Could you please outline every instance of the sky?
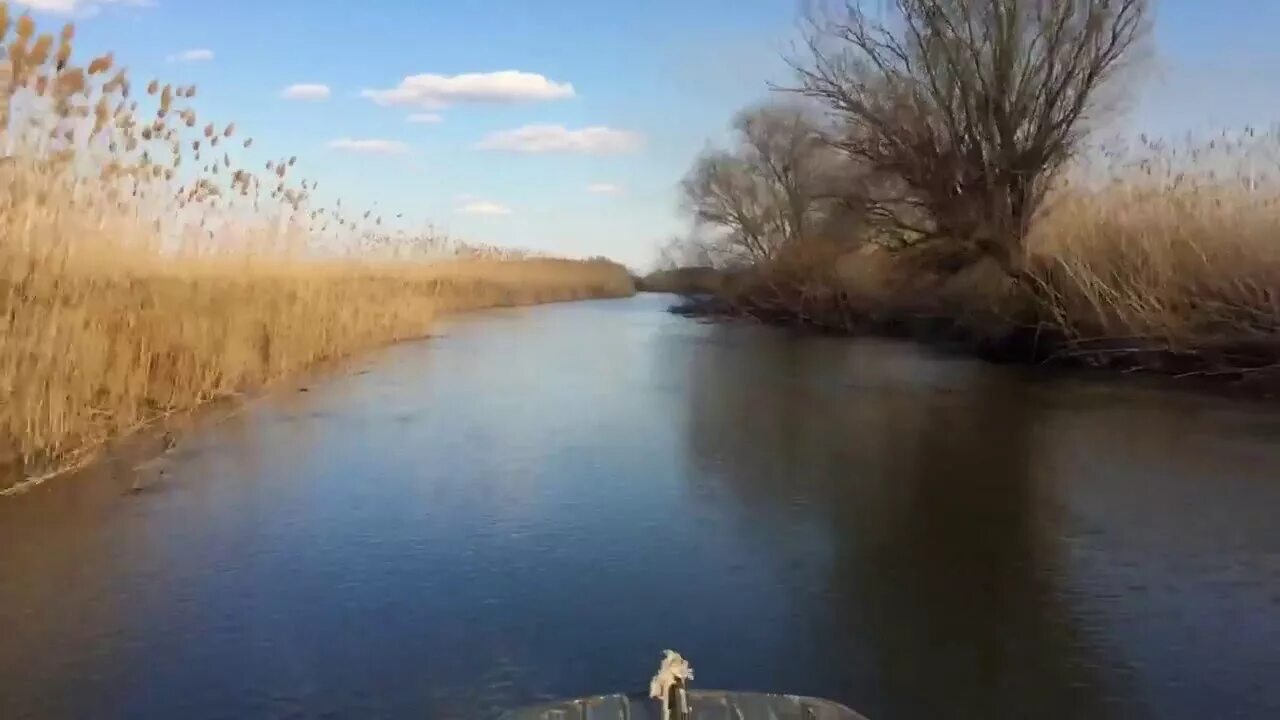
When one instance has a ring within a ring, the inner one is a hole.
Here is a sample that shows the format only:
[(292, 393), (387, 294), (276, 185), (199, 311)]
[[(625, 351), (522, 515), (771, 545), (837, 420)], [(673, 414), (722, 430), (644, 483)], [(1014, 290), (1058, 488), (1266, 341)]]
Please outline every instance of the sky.
[[(300, 175), (321, 181), (320, 200), (402, 214), (411, 228), (428, 222), (460, 239), (575, 256), (606, 255), (642, 270), (653, 264), (659, 244), (689, 227), (679, 208), (678, 182), (701, 148), (727, 139), (726, 125), (737, 109), (768, 97), (767, 81), (784, 82), (790, 77), (783, 59), (796, 35), (799, 3), (792, 0), (69, 0), (24, 0), (44, 31), (69, 18), (77, 24), (77, 57), (112, 50), (134, 79), (198, 84), (195, 106), (203, 118), (234, 122), (270, 157), (297, 155)], [(1280, 20), (1280, 3), (1262, 0), (1165, 0), (1157, 4), (1156, 54), (1123, 122), (1134, 128), (1168, 133), (1280, 122), (1279, 46), (1272, 41)]]

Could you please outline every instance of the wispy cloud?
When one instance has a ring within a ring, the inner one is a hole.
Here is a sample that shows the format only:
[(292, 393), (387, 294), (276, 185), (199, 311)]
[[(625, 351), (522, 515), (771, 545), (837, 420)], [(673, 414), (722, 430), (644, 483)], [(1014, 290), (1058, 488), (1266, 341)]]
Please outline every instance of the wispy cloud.
[(488, 73), (467, 73), (450, 76), (434, 74), (421, 74), (405, 77), (396, 87), (387, 89), (365, 89), (361, 94), (379, 104), (389, 106), (412, 106), (430, 110), (465, 103), (510, 103), (548, 101), (573, 97), (575, 93), (572, 84), (553, 81), (540, 74), (508, 70)]
[(310, 83), (301, 83), (288, 86), (282, 90), (281, 95), (283, 99), (314, 102), (328, 100), (331, 96), (331, 90), (326, 84)]
[(379, 155), (400, 155), (407, 154), (410, 148), (407, 144), (399, 141), (380, 139), (361, 139), (343, 138), (330, 141), (329, 148), (359, 153)]
[(406, 122), (418, 124), (435, 124), (443, 122), (442, 116), (435, 113), (417, 113), (407, 116)]
[(586, 186), (586, 191), (593, 194), (612, 195), (621, 194), (624, 190), (623, 186), (613, 183), (591, 183)]
[(489, 216), (506, 216), (512, 214), (511, 209), (498, 203), (490, 201), (472, 199), (457, 207), (456, 211), (462, 214)]
[(167, 56), (167, 62), (203, 62), (212, 61), (216, 55), (212, 50), (205, 48), (199, 48), (195, 49), (190, 49)]
[(110, 5), (139, 7), (154, 6), (153, 0), (16, 0), (17, 4), (39, 11), (53, 14), (68, 15), (93, 15), (100, 11), (102, 7)]
[(561, 125), (528, 125), (516, 129), (492, 133), (484, 138), (476, 147), (485, 150), (532, 153), (617, 154), (635, 151), (643, 145), (643, 137), (637, 133), (600, 126), (571, 130)]

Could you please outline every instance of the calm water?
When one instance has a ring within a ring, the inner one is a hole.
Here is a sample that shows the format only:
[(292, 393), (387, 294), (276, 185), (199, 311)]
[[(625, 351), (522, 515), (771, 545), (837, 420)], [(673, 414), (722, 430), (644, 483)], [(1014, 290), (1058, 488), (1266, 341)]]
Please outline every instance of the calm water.
[(131, 495), (131, 473), (65, 479), (0, 502), (0, 718), (470, 718), (533, 699), (644, 687), (664, 647), (691, 657), (700, 686), (812, 693), (846, 702), (877, 720), (932, 718), (1280, 718), (1280, 414), (1273, 407), (1104, 382), (1057, 378), (935, 355), (910, 344), (793, 336), (771, 328), (704, 325), (662, 313), (667, 297), (640, 298), (480, 313), (456, 320), (438, 339), (395, 347), (353, 362), (303, 393), (287, 388), (185, 438)]

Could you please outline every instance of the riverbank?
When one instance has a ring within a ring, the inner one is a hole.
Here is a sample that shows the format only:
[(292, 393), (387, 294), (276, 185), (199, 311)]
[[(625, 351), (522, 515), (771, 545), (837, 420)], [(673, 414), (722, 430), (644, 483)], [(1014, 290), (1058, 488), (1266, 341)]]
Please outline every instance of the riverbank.
[(633, 290), (624, 268), (606, 263), (559, 260), (469, 261), (377, 265), (349, 263), (216, 267), (166, 264), (152, 272), (98, 271), (35, 274), (0, 297), (4, 318), (0, 331), (0, 376), (6, 400), (0, 407), (1, 488), (84, 461), (106, 442), (170, 415), (187, 412), (210, 401), (249, 393), (320, 363), (396, 341), (425, 336), (439, 314), (480, 308), (629, 295)]
[(754, 305), (749, 299), (732, 301), (711, 293), (683, 295), (668, 311), (687, 317), (726, 322), (745, 321), (810, 329), (815, 332), (854, 337), (877, 337), (903, 339), (1000, 364), (1021, 364), (1126, 374), (1139, 373), (1162, 376), (1192, 384), (1197, 388), (1235, 396), (1270, 398), (1280, 396), (1280, 369), (1266, 349), (1251, 345), (1218, 347), (1211, 356), (1200, 351), (1176, 351), (1140, 339), (1100, 338), (1085, 342), (1072, 339), (1060, 329), (1050, 325), (1012, 324), (993, 317), (954, 316), (946, 313), (870, 315), (846, 303), (847, 299), (834, 295), (824, 307), (812, 306), (800, 313), (773, 305)]
[[(635, 289), (626, 268), (603, 259), (564, 260), (465, 245), (427, 229), (417, 232), (374, 209), (321, 205), (314, 197), (318, 182), (299, 176), (298, 157), (268, 157), (234, 126), (200, 119), (192, 103), (197, 88), (152, 82), (135, 88), (109, 53), (82, 63), (74, 59), (72, 25), (58, 35), (38, 34), (31, 16), (13, 22), (6, 60), (0, 66), (0, 234), (0, 490), (84, 463), (109, 441), (215, 400), (239, 397), (323, 362), (392, 342), (424, 336), (438, 314), (478, 308), (630, 295)], [(11, 28), (0, 21), (0, 41)]]
[(1092, 369), (1126, 374), (1138, 372), (1194, 382), (1205, 389), (1232, 386), (1233, 390), (1269, 398), (1280, 394), (1280, 366), (1272, 345), (1241, 341), (1209, 347), (1176, 349), (1151, 338), (1110, 338), (1076, 339), (1052, 324), (1019, 324), (993, 316), (953, 315), (943, 311), (914, 314), (869, 314), (849, 303), (846, 296), (837, 295), (800, 311), (769, 304), (759, 305), (748, 299), (731, 300), (712, 294), (691, 294), (670, 307), (670, 311), (683, 316), (725, 321), (746, 320), (776, 325), (806, 327), (822, 333), (907, 339), (979, 358), (990, 362)]
[(890, 249), (856, 226), (842, 227), (836, 235), (807, 237), (765, 261), (739, 265), (710, 277), (708, 268), (658, 272), (641, 282), (639, 287), (691, 295), (682, 312), (709, 315), (741, 315), (772, 323), (808, 325), (838, 332), (903, 336), (957, 347), (992, 360), (1072, 365), (1239, 382), (1275, 391), (1280, 384), (1280, 185), (1252, 171), (1253, 161), (1280, 146), (1279, 134), (1259, 135), (1251, 130), (1174, 148), (1154, 142), (1100, 168), (1083, 163), (1056, 188), (1033, 223), (1016, 273), (979, 254), (966, 256), (966, 244), (945, 242)]
[(696, 284), (670, 284), (681, 275), (668, 273), (657, 287), (643, 281), (639, 287), (686, 295), (674, 311), (687, 315), (748, 318), (773, 324), (809, 326), (826, 332), (901, 337), (970, 353), (991, 361), (1089, 367), (1127, 373), (1140, 372), (1238, 385), (1265, 393), (1280, 391), (1280, 259), (1267, 234), (1247, 231), (1241, 224), (1258, 216), (1219, 214), (1212, 230), (1192, 224), (1184, 213), (1145, 216), (1140, 198), (1125, 210), (1132, 222), (1118, 223), (1114, 211), (1126, 197), (1094, 197), (1084, 204), (1064, 204), (1062, 212), (1074, 212), (1069, 224), (1051, 215), (1045, 219), (1023, 276), (1011, 278), (991, 263), (978, 263), (957, 272), (940, 272), (917, 253), (892, 253), (870, 248), (800, 266), (751, 267), (723, 273), (713, 282), (701, 271)]

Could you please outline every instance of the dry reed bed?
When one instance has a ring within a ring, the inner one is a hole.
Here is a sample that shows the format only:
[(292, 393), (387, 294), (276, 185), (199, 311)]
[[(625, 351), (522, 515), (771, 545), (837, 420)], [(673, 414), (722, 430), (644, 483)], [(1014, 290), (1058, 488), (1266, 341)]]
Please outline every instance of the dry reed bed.
[(12, 463), (20, 459), (28, 476), (74, 462), (109, 439), (165, 415), (194, 408), (203, 402), (247, 392), (316, 364), (390, 342), (424, 336), (438, 313), (463, 309), (621, 295), (629, 292), (629, 278), (618, 266), (551, 260), (521, 261), (468, 261), (440, 264), (360, 267), (353, 262), (312, 268), (301, 264), (194, 270), (188, 274), (175, 267), (162, 274), (119, 276), (95, 273), (62, 276), (42, 291), (6, 294), (0, 325), (0, 422)]
[[(1208, 373), (1271, 370), (1280, 362), (1280, 177), (1274, 177), (1280, 152), (1280, 135), (1246, 132), (1176, 148), (1150, 142), (1121, 168), (1112, 169), (1104, 183), (1070, 187), (1061, 192), (1035, 227), (1032, 240), (1033, 290), (1045, 320), (1070, 339), (1069, 352), (1096, 362), (1109, 363), (1108, 357), (1122, 357), (1127, 364)], [(1165, 362), (1172, 356), (1196, 362)]]
[(251, 140), (239, 138), (233, 126), (200, 122), (189, 102), (197, 90), (152, 82), (138, 93), (109, 54), (77, 66), (72, 59), (73, 29), (68, 25), (57, 37), (38, 34), (29, 16), (13, 21), (0, 2), (0, 39), (10, 60), (0, 64), (0, 314), (0, 488), (82, 462), (109, 440), (160, 418), (220, 398), (238, 395), (322, 362), (397, 340), (423, 336), (439, 312), (629, 294), (635, 290), (625, 269), (607, 261), (571, 261), (474, 250), (459, 258), (450, 243), (432, 234), (389, 229), (375, 213), (318, 207), (310, 200), (317, 183), (293, 178), (295, 158), (271, 159), (263, 172), (249, 171)]

